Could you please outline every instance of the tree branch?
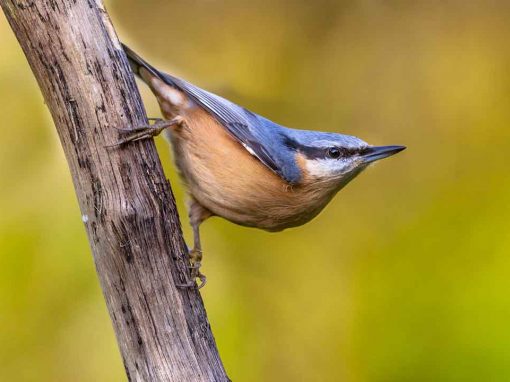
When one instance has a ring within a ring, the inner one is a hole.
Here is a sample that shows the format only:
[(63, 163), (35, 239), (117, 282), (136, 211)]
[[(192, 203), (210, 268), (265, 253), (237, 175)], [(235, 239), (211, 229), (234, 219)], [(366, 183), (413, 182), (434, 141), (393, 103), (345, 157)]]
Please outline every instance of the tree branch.
[(128, 378), (132, 381), (228, 381), (215, 344), (200, 295), (196, 289), (177, 289), (175, 283), (184, 283), (189, 274), (187, 256), (173, 196), (152, 141), (137, 142), (122, 148), (107, 148), (119, 139), (116, 129), (146, 124), (147, 120), (142, 102), (124, 54), (101, 0), (0, 0), (0, 4), (26, 56), (50, 110), (68, 162), (103, 292), (115, 330)]

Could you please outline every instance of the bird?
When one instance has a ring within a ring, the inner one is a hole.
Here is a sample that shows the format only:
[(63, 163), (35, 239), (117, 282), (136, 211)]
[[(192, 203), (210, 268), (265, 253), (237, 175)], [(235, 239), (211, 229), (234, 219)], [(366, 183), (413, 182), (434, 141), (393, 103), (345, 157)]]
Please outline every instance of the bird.
[(164, 131), (173, 149), (173, 157), (180, 176), (189, 194), (188, 214), (193, 233), (193, 247), (189, 252), (190, 278), (183, 286), (204, 286), (207, 280), (200, 270), (203, 255), (200, 237), (200, 225), (209, 217), (218, 216), (236, 224), (275, 232), (305, 224), (318, 215), (338, 192), (372, 163), (400, 152), (407, 147), (399, 145), (373, 146), (354, 136), (337, 133), (304, 130), (285, 127), (255, 113), (224, 98), (202, 89), (184, 80), (158, 70), (127, 46), (122, 45), (133, 72), (147, 84), (157, 98), (163, 117), (150, 124), (129, 129), (121, 129), (123, 134), (117, 144), (122, 145), (135, 141), (152, 138)]

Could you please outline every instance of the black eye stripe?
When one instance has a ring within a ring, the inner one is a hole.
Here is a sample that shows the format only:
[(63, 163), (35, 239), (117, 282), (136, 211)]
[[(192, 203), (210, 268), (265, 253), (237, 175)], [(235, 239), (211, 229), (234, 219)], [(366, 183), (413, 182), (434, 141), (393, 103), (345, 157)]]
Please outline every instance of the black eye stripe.
[[(332, 146), (327, 148), (319, 147), (321, 148), (302, 145), (296, 141), (288, 137), (285, 137), (284, 142), (286, 146), (290, 148), (303, 154), (308, 159), (322, 159), (331, 158), (336, 159), (345, 158), (359, 154), (360, 155), (366, 153), (369, 149), (368, 147), (358, 148), (352, 148), (338, 147)], [(330, 155), (332, 150), (338, 150), (339, 154), (338, 156), (334, 156)]]

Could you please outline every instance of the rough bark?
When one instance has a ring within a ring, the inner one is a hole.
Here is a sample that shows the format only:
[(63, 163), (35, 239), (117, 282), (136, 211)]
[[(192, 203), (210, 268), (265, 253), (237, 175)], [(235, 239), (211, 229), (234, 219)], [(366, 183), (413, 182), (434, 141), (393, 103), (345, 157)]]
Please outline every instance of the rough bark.
[(120, 44), (101, 0), (0, 0), (0, 4), (26, 56), (50, 110), (68, 162), (103, 292), (113, 324), (129, 381), (227, 381), (200, 295), (196, 289), (178, 289), (175, 284), (183, 283), (189, 275), (184, 243), (172, 192), (163, 172), (153, 141), (137, 142), (122, 148), (107, 148), (119, 139), (117, 128), (127, 128), (147, 123), (144, 107)]

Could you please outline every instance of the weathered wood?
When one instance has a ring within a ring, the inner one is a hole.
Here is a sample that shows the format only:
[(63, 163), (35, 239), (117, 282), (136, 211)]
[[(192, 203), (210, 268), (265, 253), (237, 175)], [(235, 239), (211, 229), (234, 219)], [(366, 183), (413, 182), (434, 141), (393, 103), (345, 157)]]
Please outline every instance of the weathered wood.
[(137, 142), (122, 148), (107, 148), (118, 140), (118, 129), (147, 123), (145, 112), (133, 77), (107, 13), (100, 0), (0, 0), (0, 4), (27, 57), (54, 120), (70, 169), (101, 284), (123, 358), (128, 379), (134, 381), (228, 381), (218, 353), (200, 295), (196, 289), (178, 289), (175, 283), (183, 283), (189, 274), (180, 225), (173, 197), (152, 141)]

